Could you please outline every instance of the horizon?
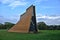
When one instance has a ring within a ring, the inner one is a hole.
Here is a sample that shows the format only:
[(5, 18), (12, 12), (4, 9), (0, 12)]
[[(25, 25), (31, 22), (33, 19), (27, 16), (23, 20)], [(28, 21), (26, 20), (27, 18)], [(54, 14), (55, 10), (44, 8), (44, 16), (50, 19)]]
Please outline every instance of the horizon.
[(29, 6), (33, 4), (35, 6), (36, 10), (36, 18), (37, 22), (44, 22), (49, 25), (60, 25), (60, 0), (0, 0), (0, 23), (9, 22), (11, 22), (16, 24), (20, 19), (20, 15), (24, 13)]

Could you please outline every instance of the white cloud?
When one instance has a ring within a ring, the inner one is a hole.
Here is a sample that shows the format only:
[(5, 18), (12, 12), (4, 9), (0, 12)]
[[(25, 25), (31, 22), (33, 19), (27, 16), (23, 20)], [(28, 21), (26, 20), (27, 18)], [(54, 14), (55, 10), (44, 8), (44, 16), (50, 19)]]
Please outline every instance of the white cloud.
[(33, 3), (39, 3), (45, 1), (49, 1), (47, 0), (37, 0)]
[(12, 9), (18, 6), (24, 6), (28, 3), (24, 0), (0, 0), (1, 3), (4, 4), (8, 4), (8, 6), (12, 7)]
[(1, 3), (3, 4), (7, 4), (12, 2), (16, 0), (0, 0)]
[(36, 19), (37, 17), (37, 22), (44, 22), (48, 25), (60, 25), (60, 16), (57, 15), (55, 16), (44, 15), (40, 14), (42, 15), (37, 15)]
[(10, 7), (14, 8), (21, 5), (21, 6), (26, 5), (27, 2), (15, 1), (9, 5), (7, 6), (12, 6)]
[(36, 18), (40, 18), (49, 19), (53, 19), (54, 20), (60, 18), (60, 16), (47, 16), (43, 15), (45, 16), (39, 16)]

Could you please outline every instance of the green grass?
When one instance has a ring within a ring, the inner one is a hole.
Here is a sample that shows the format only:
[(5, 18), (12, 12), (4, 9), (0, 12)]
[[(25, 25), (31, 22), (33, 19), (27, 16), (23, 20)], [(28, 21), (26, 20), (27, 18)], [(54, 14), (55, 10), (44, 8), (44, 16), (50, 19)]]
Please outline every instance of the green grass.
[(26, 34), (22, 33), (10, 33), (6, 31), (8, 30), (0, 30), (0, 40), (60, 40), (60, 30), (40, 30), (39, 33), (34, 34), (28, 33), (24, 33)]

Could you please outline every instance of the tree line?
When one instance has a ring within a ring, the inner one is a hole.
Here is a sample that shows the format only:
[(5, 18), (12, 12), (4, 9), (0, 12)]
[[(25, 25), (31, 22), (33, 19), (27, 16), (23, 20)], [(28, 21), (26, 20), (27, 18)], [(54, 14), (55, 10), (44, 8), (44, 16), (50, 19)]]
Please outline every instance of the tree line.
[[(41, 30), (60, 30), (60, 25), (47, 25), (46, 23), (42, 22), (38, 22), (37, 25), (38, 29)], [(14, 23), (8, 22), (3, 23), (5, 24), (0, 23), (0, 29), (9, 29), (15, 25)]]
[(8, 29), (12, 27), (12, 26), (16, 24), (9, 22), (5, 22), (4, 24), (0, 23), (0, 29)]
[(39, 30), (60, 30), (60, 25), (47, 25), (47, 24), (43, 22), (39, 22), (37, 25)]

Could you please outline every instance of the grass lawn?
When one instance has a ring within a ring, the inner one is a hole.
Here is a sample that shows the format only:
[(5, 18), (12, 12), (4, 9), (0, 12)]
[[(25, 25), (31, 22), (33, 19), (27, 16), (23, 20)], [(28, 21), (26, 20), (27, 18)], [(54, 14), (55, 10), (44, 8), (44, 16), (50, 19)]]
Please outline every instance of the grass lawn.
[(0, 30), (0, 40), (60, 40), (60, 30), (40, 30), (39, 33), (35, 34), (27, 33), (23, 34), (25, 33), (10, 33), (6, 31), (8, 30)]

